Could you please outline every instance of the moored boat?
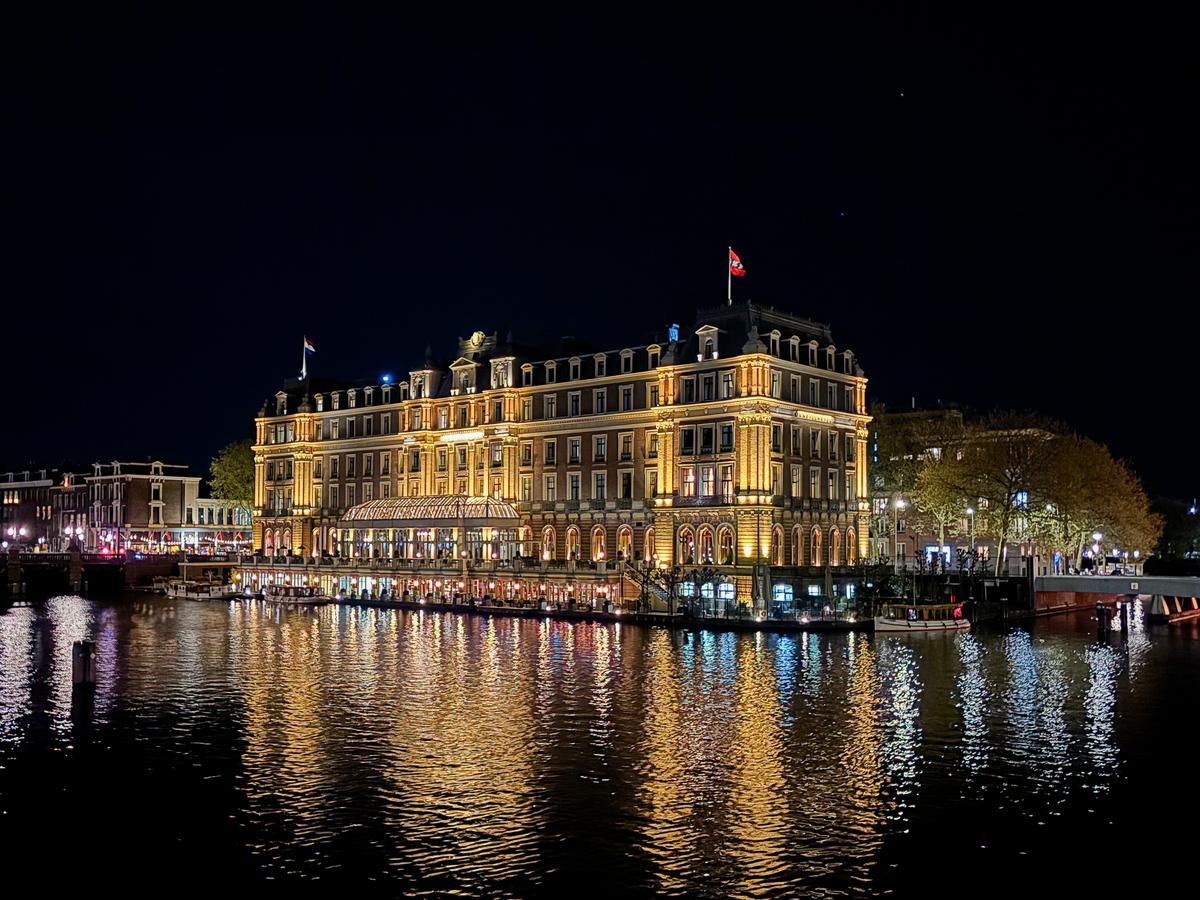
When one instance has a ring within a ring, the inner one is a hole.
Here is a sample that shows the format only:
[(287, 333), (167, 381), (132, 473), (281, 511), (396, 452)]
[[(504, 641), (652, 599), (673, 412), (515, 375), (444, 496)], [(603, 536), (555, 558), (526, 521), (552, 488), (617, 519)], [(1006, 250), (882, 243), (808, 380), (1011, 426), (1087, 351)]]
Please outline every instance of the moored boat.
[(874, 628), (876, 632), (950, 632), (968, 630), (971, 624), (963, 612), (962, 604), (927, 604), (917, 603), (907, 604), (885, 604), (878, 615), (874, 616)]
[(330, 598), (322, 593), (319, 587), (278, 585), (266, 585), (262, 591), (262, 598), (267, 601), (289, 605), (319, 605), (331, 602)]
[(232, 588), (228, 585), (215, 582), (200, 582), (181, 579), (170, 579), (165, 586), (165, 592), (170, 598), (200, 601), (227, 599), (232, 592)]

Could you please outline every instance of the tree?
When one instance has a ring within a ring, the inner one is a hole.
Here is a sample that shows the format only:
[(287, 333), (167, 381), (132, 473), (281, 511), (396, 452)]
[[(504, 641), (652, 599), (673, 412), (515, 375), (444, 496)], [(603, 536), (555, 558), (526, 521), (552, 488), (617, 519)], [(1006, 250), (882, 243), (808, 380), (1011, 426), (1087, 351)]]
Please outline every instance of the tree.
[(248, 511), (253, 507), (254, 497), (254, 467), (252, 441), (247, 439), (227, 445), (212, 460), (210, 469), (211, 477), (211, 489), (213, 496)]
[(957, 496), (962, 504), (973, 503), (977, 505), (976, 520), (995, 540), (998, 548), (993, 574), (1000, 574), (1006, 544), (1029, 520), (1029, 511), (1036, 508), (1036, 488), (1042, 484), (1051, 456), (1054, 433), (1052, 424), (1030, 417), (1001, 413), (991, 415), (981, 423), (967, 429), (963, 442), (938, 465), (929, 467), (929, 492), (944, 501)]

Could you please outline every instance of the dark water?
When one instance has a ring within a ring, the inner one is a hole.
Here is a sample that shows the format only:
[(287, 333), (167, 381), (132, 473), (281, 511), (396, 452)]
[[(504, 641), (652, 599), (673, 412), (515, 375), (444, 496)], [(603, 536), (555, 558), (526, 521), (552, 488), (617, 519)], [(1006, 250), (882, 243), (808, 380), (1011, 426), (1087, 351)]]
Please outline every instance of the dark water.
[[(673, 634), (656, 629), (334, 608), (286, 613), (257, 603), (206, 604), (141, 597), (101, 603), (66, 597), (0, 614), (0, 859), (0, 876), (12, 887), (15, 873), (162, 889), (207, 882), (376, 882), (390, 894), (517, 896), (606, 893), (729, 896), (982, 892), (996, 886), (1155, 887), (1178, 862), (1162, 839), (1189, 791), (1200, 658), (1196, 629), (1147, 628), (1136, 615), (1131, 633), (1099, 640), (1089, 615), (1062, 618), (1004, 634), (911, 637)], [(90, 699), (71, 693), (70, 643), (83, 637), (98, 641), (99, 683)]]

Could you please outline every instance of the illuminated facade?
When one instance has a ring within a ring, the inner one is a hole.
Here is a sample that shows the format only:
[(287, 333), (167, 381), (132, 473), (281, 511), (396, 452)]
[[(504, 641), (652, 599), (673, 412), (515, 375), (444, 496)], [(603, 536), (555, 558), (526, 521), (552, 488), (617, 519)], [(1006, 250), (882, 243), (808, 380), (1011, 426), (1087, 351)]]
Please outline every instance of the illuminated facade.
[[(498, 578), (511, 563), (574, 586), (585, 597), (589, 580), (628, 597), (627, 571), (643, 563), (715, 568), (743, 602), (765, 607), (766, 580), (796, 588), (829, 582), (869, 554), (866, 379), (852, 352), (835, 346), (828, 326), (751, 303), (700, 311), (690, 331), (673, 326), (658, 341), (598, 352), (567, 342), (554, 356), (479, 332), (459, 342), (456, 358), (445, 366), (427, 358), (404, 379), (352, 384), (293, 379), (256, 418), (254, 548), (262, 557), (293, 556), (317, 563), (341, 559), (382, 574), (398, 559), (411, 574), (449, 558), (491, 567)], [(357, 506), (379, 500), (435, 497), (494, 498), (516, 511), (515, 540), (468, 548), (449, 519), (421, 528), (404, 518), (356, 527)], [(403, 577), (389, 582), (398, 594)]]

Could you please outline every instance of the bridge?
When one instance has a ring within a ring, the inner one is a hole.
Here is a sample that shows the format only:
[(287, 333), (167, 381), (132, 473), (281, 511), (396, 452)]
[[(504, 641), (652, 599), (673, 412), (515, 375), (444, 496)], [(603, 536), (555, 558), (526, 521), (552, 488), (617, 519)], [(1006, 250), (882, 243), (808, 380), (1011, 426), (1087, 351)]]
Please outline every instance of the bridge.
[(125, 588), (150, 584), (155, 577), (165, 577), (177, 574), (181, 564), (203, 560), (209, 563), (222, 563), (223, 557), (188, 557), (182, 554), (162, 555), (135, 555), (90, 553), (77, 550), (57, 553), (22, 551), (12, 546), (5, 557), (0, 573), (0, 596), (31, 596), (88, 590), (119, 591)]
[(1175, 623), (1200, 617), (1200, 577), (1189, 576), (1042, 576), (1034, 578), (1035, 613), (1048, 614), (1071, 609), (1114, 604), (1139, 597), (1152, 597), (1150, 613), (1152, 621)]

